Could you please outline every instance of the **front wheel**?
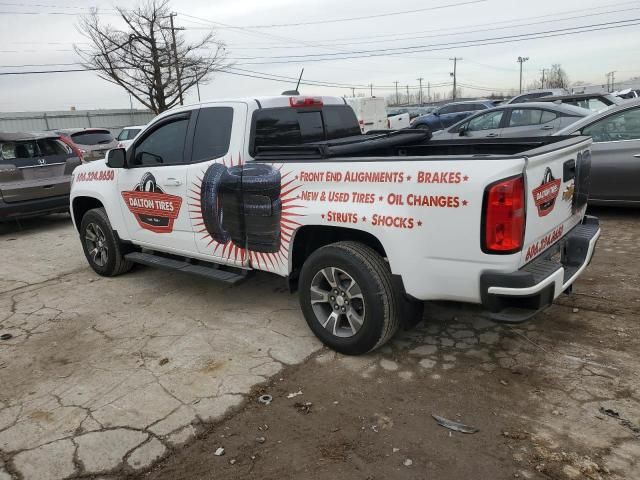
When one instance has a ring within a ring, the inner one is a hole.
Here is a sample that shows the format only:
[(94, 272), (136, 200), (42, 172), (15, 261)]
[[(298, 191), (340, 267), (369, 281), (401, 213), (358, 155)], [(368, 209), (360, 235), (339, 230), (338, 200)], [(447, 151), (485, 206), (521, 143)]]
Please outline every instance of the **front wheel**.
[(104, 208), (97, 208), (88, 211), (82, 218), (80, 229), (80, 237), (85, 255), (89, 264), (94, 271), (100, 275), (105, 276), (115, 276), (129, 271), (132, 267), (133, 263), (125, 259), (123, 255), (122, 246), (113, 231), (110, 224), (108, 217)]
[(341, 353), (352, 355), (359, 355), (375, 349), (387, 342), (397, 330), (399, 324), (398, 305), (393, 289), (390, 269), (382, 257), (373, 249), (357, 242), (339, 242), (318, 249), (306, 260), (301, 271), (299, 287), (301, 307), (308, 325), (314, 333), (324, 344)]

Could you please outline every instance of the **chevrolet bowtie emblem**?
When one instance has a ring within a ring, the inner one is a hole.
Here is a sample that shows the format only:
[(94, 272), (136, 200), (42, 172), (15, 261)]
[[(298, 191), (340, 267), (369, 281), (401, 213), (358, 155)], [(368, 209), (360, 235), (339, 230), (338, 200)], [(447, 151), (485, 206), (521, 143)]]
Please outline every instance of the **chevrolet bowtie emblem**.
[(571, 201), (574, 195), (575, 188), (575, 184), (573, 183), (566, 187), (562, 195), (563, 200), (567, 201)]

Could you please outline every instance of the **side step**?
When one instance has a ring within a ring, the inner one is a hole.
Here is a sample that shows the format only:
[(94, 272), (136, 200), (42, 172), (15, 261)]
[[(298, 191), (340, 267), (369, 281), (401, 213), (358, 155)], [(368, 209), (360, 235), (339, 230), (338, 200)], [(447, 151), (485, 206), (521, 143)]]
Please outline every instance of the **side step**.
[(232, 285), (237, 284), (246, 279), (249, 271), (239, 270), (241, 273), (234, 272), (201, 265), (195, 265), (183, 260), (179, 260), (149, 253), (139, 252), (132, 252), (125, 255), (125, 258), (130, 261), (148, 266), (157, 267), (196, 275), (215, 280)]

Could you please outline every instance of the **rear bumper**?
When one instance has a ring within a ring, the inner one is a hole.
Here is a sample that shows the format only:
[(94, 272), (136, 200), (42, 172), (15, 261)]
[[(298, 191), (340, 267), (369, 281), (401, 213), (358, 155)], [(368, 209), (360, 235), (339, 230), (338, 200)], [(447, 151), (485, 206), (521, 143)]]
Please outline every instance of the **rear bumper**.
[(56, 196), (30, 200), (8, 203), (0, 199), (0, 222), (16, 218), (59, 212), (64, 212), (69, 210), (69, 194)]
[(598, 217), (585, 216), (582, 223), (576, 226), (564, 237), (540, 256), (514, 273), (486, 272), (481, 275), (481, 292), (482, 304), (489, 313), (491, 319), (502, 322), (517, 323), (525, 321), (543, 309), (551, 305), (554, 299), (564, 292), (569, 291), (574, 282), (588, 265), (591, 260), (601, 232)]

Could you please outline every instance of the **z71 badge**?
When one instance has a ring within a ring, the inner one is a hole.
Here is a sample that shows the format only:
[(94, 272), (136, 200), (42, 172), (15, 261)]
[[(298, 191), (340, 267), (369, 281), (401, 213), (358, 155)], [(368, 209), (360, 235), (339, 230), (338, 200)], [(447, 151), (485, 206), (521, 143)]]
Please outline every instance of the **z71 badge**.
[(544, 217), (553, 211), (557, 197), (558, 197), (560, 188), (561, 180), (554, 178), (551, 169), (547, 166), (542, 183), (539, 187), (535, 188), (532, 192), (535, 204), (537, 208), (538, 214), (540, 217)]
[(129, 209), (135, 217), (141, 228), (152, 231), (156, 233), (168, 233), (172, 232), (175, 219), (178, 217), (182, 201), (181, 197), (164, 193), (160, 187), (158, 186), (154, 177), (151, 173), (148, 172), (143, 175), (139, 184), (131, 191), (125, 191), (121, 192), (123, 198)]

